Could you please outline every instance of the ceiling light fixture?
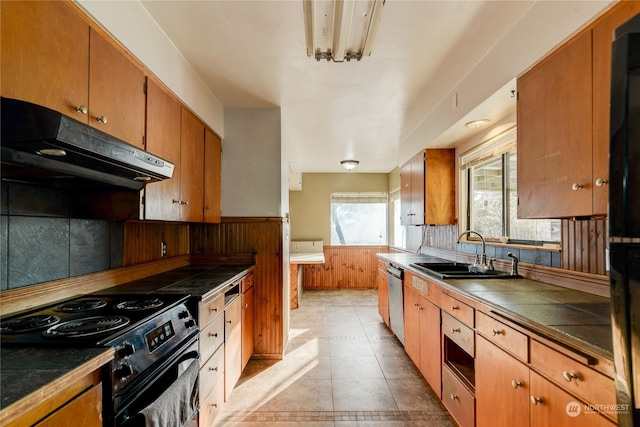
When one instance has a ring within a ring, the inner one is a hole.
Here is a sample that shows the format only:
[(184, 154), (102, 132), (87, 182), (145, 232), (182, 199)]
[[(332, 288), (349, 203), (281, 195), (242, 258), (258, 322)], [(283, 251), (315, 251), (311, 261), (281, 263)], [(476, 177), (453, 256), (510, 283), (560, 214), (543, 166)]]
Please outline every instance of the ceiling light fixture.
[(323, 59), (336, 62), (350, 61), (352, 59), (360, 60), (363, 56), (370, 56), (385, 0), (303, 0), (307, 57), (314, 57), (319, 61)]
[(479, 128), (484, 126), (491, 122), (490, 121), (489, 119), (480, 119), (478, 120), (474, 120), (469, 122), (465, 124), (466, 127), (473, 128)]
[(359, 161), (355, 160), (344, 160), (340, 162), (343, 167), (347, 170), (352, 170), (357, 166), (359, 165)]

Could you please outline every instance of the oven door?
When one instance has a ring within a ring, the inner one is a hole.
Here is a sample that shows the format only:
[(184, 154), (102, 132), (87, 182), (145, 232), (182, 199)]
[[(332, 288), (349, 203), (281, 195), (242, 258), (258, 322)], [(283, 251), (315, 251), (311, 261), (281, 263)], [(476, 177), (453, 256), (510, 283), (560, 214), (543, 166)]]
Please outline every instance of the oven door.
[(170, 361), (154, 372), (144, 377), (134, 392), (127, 396), (126, 401), (121, 408), (115, 408), (115, 425), (119, 427), (130, 427), (150, 425), (165, 426), (184, 426), (197, 419), (197, 414), (199, 402), (199, 388), (198, 377), (199, 363), (198, 342), (196, 337), (179, 350)]

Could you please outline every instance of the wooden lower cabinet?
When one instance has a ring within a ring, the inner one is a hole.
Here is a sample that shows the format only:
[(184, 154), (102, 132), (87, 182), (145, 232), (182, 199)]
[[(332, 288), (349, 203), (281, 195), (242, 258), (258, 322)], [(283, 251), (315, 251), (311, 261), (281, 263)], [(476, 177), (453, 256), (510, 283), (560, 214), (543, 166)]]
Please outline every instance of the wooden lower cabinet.
[(38, 427), (57, 427), (61, 426), (78, 427), (102, 427), (102, 382), (85, 391), (38, 423), (33, 426)]
[(388, 292), (388, 282), (386, 268), (386, 264), (381, 262), (378, 268), (377, 273), (378, 307), (378, 311), (382, 319), (387, 327), (390, 327), (389, 309)]
[(480, 336), (477, 336), (476, 343), (475, 375), (476, 417), (476, 427), (513, 426), (529, 426), (530, 392), (529, 375), (529, 367)]
[(440, 325), (440, 309), (408, 287), (405, 287), (404, 300), (405, 328), (405, 350), (416, 366), (439, 397), (441, 393), (441, 364)]
[(224, 381), (219, 381), (217, 384), (208, 396), (203, 399), (201, 395), (201, 403), (199, 413), (199, 427), (209, 427), (213, 426), (214, 421), (218, 413), (221, 409), (225, 401), (224, 390), (225, 390)]
[(228, 400), (235, 385), (240, 377), (242, 370), (242, 361), (241, 354), (242, 342), (241, 321), (242, 317), (241, 302), (241, 298), (238, 297), (226, 307), (224, 312), (225, 324), (225, 373), (224, 377), (225, 389), (225, 401)]
[(530, 375), (531, 386), (530, 387), (531, 414), (530, 421), (530, 427), (544, 427), (548, 426), (561, 427), (611, 427), (616, 425), (601, 415), (586, 410), (584, 403), (558, 387), (540, 375), (531, 370)]
[[(468, 389), (462, 383), (450, 370), (448, 366), (443, 365), (442, 374), (442, 402), (456, 421), (460, 427), (473, 427), (475, 415), (475, 401), (474, 394)], [(496, 426), (499, 424), (493, 424)]]

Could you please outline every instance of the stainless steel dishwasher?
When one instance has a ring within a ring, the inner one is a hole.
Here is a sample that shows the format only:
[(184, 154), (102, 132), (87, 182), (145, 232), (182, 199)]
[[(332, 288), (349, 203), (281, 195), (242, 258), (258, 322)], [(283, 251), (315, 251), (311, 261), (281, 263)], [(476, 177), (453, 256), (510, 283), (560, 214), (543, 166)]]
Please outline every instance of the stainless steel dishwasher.
[(403, 280), (404, 270), (392, 264), (388, 264), (386, 268), (388, 280), (389, 315), (390, 319), (390, 327), (401, 343), (404, 345), (404, 330), (403, 297)]

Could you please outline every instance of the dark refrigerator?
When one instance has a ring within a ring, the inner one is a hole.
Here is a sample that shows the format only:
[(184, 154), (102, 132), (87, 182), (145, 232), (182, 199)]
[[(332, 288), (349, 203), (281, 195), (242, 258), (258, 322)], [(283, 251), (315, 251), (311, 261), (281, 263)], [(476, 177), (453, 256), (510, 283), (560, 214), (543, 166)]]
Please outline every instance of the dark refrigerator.
[(616, 374), (615, 380), (617, 393), (619, 426), (640, 426), (640, 14), (615, 30), (612, 52), (610, 147), (609, 243), (610, 255), (611, 304), (614, 359)]

